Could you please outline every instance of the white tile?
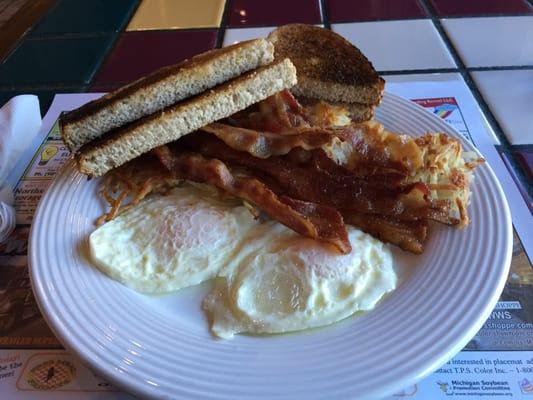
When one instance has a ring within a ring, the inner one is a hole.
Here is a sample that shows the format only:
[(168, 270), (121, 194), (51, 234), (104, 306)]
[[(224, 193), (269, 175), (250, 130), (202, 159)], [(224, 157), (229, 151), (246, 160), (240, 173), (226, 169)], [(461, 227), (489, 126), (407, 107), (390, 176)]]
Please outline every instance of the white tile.
[(419, 74), (405, 74), (383, 75), (382, 78), (384, 78), (386, 82), (396, 83), (429, 82), (435, 82), (444, 83), (452, 81), (463, 81), (461, 74), (453, 72), (451, 73), (441, 73)]
[(513, 71), (481, 71), (472, 73), (474, 79), (480, 91), (505, 133), (511, 144), (533, 144), (533, 70), (515, 70)]
[(430, 20), (390, 21), (338, 24), (333, 24), (332, 29), (346, 38), (361, 50), (373, 64), (378, 71), (405, 70), (441, 68), (456, 68), (455, 64), (444, 43)]
[(223, 46), (226, 46), (250, 39), (261, 38), (265, 37), (273, 30), (277, 27), (262, 27), (260, 28), (248, 28), (226, 29), (224, 39)]
[(442, 20), (442, 24), (467, 67), (502, 66), (533, 65), (533, 16), (505, 17), (498, 17), (468, 18), (446, 19)]

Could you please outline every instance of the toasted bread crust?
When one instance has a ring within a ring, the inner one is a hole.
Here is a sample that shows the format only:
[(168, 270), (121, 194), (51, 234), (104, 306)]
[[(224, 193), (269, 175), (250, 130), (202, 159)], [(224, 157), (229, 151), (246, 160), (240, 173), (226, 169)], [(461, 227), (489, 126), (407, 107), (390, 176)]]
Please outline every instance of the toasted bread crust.
[(123, 127), (118, 128), (95, 140), (81, 147), (76, 157), (78, 167), (81, 172), (90, 176), (100, 176), (112, 169), (154, 148), (178, 139), (182, 136), (210, 123), (229, 116), (284, 89), (291, 88), (296, 82), (296, 70), (289, 59), (275, 61), (271, 64), (249, 72), (199, 95), (166, 108)]
[(220, 49), (216, 49), (196, 56), (181, 63), (163, 68), (130, 84), (63, 115), (60, 120), (60, 124), (63, 140), (72, 151), (98, 137), (106, 132), (158, 111), (188, 97), (193, 96), (246, 72), (273, 61), (273, 46), (264, 39), (255, 39)]
[(370, 104), (374, 105), (378, 104), (381, 98), (385, 83), (362, 52), (341, 36), (327, 29), (305, 24), (291, 24), (277, 28), (267, 37), (274, 45), (275, 58), (290, 58), (296, 67), (298, 76), (298, 84), (293, 89), (294, 94), (320, 99), (339, 102)]

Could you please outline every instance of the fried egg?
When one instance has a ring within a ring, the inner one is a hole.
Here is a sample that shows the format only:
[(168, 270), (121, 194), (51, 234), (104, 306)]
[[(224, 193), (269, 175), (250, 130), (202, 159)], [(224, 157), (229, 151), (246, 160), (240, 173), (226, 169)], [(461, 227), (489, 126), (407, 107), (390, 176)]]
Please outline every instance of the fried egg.
[(222, 338), (230, 338), (237, 333), (269, 334), (289, 332), (328, 325), (346, 318), (357, 312), (372, 309), (381, 298), (396, 287), (397, 278), (393, 268), (392, 256), (388, 247), (372, 237), (352, 227), (348, 227), (349, 238), (353, 249), (350, 254), (340, 255), (331, 245), (303, 237), (277, 223), (270, 221), (250, 232), (254, 250), (241, 252), (238, 259), (221, 270), (213, 291), (204, 300), (203, 307), (210, 317), (212, 333)]
[(226, 201), (198, 187), (187, 185), (174, 189), (165, 196), (155, 195), (128, 209), (93, 232), (89, 238), (90, 255), (93, 261), (104, 273), (138, 291), (152, 293), (169, 292), (215, 279), (213, 289), (203, 301), (203, 307), (211, 323), (211, 330), (214, 335), (223, 338), (230, 338), (239, 333), (261, 334), (282, 333), (328, 325), (348, 317), (359, 311), (370, 310), (387, 293), (395, 288), (396, 282), (391, 253), (388, 246), (352, 227), (347, 228), (353, 251), (343, 256), (330, 244), (303, 237), (275, 221), (257, 222), (246, 207), (232, 201)]
[(197, 284), (216, 277), (221, 267), (227, 264), (232, 258), (235, 247), (256, 223), (248, 210), (242, 206), (235, 206), (235, 202), (225, 201), (213, 196), (197, 187), (187, 185), (174, 189), (165, 196), (158, 195), (150, 197), (134, 207), (127, 209), (114, 219), (95, 230), (89, 237), (89, 245), (91, 257), (96, 266), (109, 276), (140, 292), (158, 293), (172, 291)]

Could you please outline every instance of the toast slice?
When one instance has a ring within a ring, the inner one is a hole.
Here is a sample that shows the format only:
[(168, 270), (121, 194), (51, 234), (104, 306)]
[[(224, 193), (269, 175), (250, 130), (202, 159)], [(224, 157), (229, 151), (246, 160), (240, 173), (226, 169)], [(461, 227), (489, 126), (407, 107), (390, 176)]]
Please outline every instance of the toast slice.
[(265, 39), (256, 39), (201, 54), (181, 63), (163, 68), (126, 86), (104, 96), (62, 116), (60, 122), (63, 140), (73, 152), (83, 145), (114, 129), (166, 108), (177, 102), (219, 85), (246, 72), (267, 64), (273, 61), (273, 46)]
[(289, 57), (297, 69), (298, 84), (290, 90), (297, 96), (319, 99), (333, 102), (356, 103), (370, 105), (376, 105), (380, 102), (384, 88), (385, 81), (379, 76), (371, 64), (362, 52), (341, 36), (327, 29), (305, 24), (289, 24), (278, 28), (269, 34), (268, 40), (273, 43), (275, 59)]
[(78, 167), (81, 172), (90, 176), (101, 176), (108, 171), (125, 163), (159, 146), (173, 141), (210, 123), (227, 117), (282, 90), (292, 87), (297, 82), (296, 69), (289, 59), (284, 59), (247, 73), (206, 92), (178, 103), (120, 128), (114, 130), (96, 140), (81, 147), (76, 157)]

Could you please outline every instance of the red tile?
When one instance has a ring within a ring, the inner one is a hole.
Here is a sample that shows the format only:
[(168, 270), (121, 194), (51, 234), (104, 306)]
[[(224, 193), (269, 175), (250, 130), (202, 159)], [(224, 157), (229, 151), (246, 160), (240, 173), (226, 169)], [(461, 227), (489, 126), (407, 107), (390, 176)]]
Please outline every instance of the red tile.
[(328, 12), (330, 23), (375, 20), (404, 19), (421, 18), (427, 17), (427, 14), (417, 0), (405, 0), (401, 1), (395, 0), (359, 0), (355, 2), (352, 0), (327, 0), (326, 5)]
[(93, 83), (99, 86), (118, 83), (126, 83), (139, 78), (164, 66), (179, 62), (194, 55), (214, 48), (216, 43), (217, 29), (212, 30), (180, 31), (150, 31), (126, 32), (122, 35), (112, 53), (108, 58)]
[(522, 165), (523, 168), (526, 172), (530, 180), (530, 184), (533, 184), (533, 147), (529, 148), (531, 149), (522, 150), (518, 150), (514, 152)]
[(231, 0), (230, 7), (229, 26), (233, 27), (252, 26), (272, 26), (281, 25), (289, 23), (299, 23), (318, 24), (322, 23), (319, 0), (271, 0), (267, 1), (245, 0)]
[(124, 86), (124, 84), (118, 83), (105, 84), (101, 84), (94, 82), (96, 83), (94, 83), (88, 87), (87, 92), (98, 93), (107, 93), (115, 90), (123, 86)]
[(430, 0), (439, 16), (452, 16), (475, 15), (532, 14), (533, 12), (533, 7), (525, 0)]

